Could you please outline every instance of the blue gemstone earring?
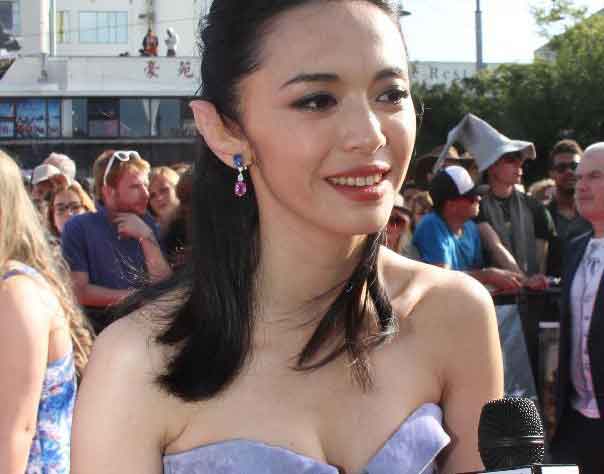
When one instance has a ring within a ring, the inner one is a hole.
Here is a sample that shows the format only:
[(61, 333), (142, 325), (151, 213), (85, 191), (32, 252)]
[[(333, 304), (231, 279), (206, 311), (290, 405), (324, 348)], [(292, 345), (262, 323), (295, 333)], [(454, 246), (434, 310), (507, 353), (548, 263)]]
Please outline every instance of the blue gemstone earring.
[(235, 184), (234, 192), (237, 197), (243, 197), (247, 192), (247, 186), (243, 175), (243, 171), (247, 169), (243, 162), (243, 158), (239, 153), (233, 157), (233, 162), (239, 173), (237, 177), (237, 180)]

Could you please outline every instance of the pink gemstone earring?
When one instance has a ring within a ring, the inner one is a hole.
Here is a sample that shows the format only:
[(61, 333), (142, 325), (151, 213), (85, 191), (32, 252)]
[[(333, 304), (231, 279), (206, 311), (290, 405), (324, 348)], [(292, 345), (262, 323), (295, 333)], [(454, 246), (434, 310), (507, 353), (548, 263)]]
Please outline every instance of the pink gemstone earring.
[(243, 171), (247, 169), (243, 162), (243, 158), (239, 153), (233, 157), (233, 162), (239, 173), (237, 177), (237, 180), (235, 184), (234, 192), (237, 197), (243, 197), (247, 192), (247, 186), (243, 175)]

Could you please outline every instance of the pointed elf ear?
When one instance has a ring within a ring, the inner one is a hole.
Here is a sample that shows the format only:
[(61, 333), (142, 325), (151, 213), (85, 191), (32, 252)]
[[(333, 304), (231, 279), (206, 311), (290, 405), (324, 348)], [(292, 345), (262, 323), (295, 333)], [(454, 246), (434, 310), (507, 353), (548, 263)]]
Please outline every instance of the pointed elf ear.
[(249, 160), (251, 156), (250, 148), (247, 140), (233, 132), (232, 128), (228, 127), (224, 120), (211, 102), (203, 100), (197, 100), (190, 103), (194, 116), (196, 125), (200, 133), (203, 137), (206, 143), (215, 155), (228, 166), (233, 168), (235, 167), (233, 158), (236, 154), (245, 157), (245, 161)]

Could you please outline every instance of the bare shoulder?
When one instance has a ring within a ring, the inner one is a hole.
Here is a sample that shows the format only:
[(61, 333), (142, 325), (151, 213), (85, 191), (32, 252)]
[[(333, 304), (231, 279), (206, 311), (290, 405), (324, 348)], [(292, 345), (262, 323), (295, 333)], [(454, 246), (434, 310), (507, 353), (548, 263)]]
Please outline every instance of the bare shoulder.
[(443, 422), (452, 440), (447, 452), (441, 459), (442, 472), (449, 473), (475, 471), (481, 467), (476, 448), (476, 435), (481, 407), (489, 400), (501, 397), (503, 392), (503, 371), (495, 310), (490, 294), (480, 283), (464, 273), (447, 270), (402, 258), (385, 251), (382, 256), (382, 268), (385, 284), (391, 298), (393, 308), (401, 320), (398, 347), (404, 348), (412, 337), (418, 362), (429, 368), (438, 384), (439, 389), (438, 402), (443, 410), (444, 417)]
[(494, 314), (494, 309), (492, 299), (485, 287), (473, 278), (461, 272), (448, 270), (408, 259), (383, 249), (381, 257), (382, 261), (383, 277), (394, 308), (401, 320), (421, 312), (422, 319), (436, 319), (441, 326), (448, 322), (453, 323), (457, 326), (467, 324), (471, 325), (485, 319), (491, 319)]
[(43, 281), (28, 275), (22, 274), (18, 274), (5, 280), (0, 280), (0, 307), (6, 310), (3, 319), (8, 323), (19, 321), (30, 325), (41, 327), (48, 328), (52, 315), (62, 310), (56, 297)]
[(157, 306), (147, 306), (117, 321), (104, 330), (95, 341), (91, 357), (85, 372), (75, 411), (73, 435), (74, 453), (73, 458), (77, 466), (87, 463), (91, 456), (96, 456), (90, 446), (102, 447), (101, 452), (124, 452), (124, 458), (98, 459), (100, 472), (125, 472), (130, 465), (122, 463), (156, 459), (160, 456), (162, 448), (178, 435), (187, 423), (188, 407), (184, 402), (165, 391), (157, 382), (158, 376), (162, 374), (171, 355), (170, 350), (155, 341), (164, 326), (156, 321), (164, 309)]

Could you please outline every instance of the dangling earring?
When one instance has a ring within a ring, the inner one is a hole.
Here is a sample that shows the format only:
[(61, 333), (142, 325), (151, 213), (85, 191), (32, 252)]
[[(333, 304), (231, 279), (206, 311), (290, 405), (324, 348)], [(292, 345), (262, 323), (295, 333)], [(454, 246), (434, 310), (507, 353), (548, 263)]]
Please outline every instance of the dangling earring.
[(247, 186), (243, 175), (243, 171), (247, 169), (243, 162), (243, 158), (239, 153), (233, 157), (233, 162), (239, 173), (237, 177), (237, 180), (235, 184), (234, 192), (237, 197), (243, 197), (247, 192)]

